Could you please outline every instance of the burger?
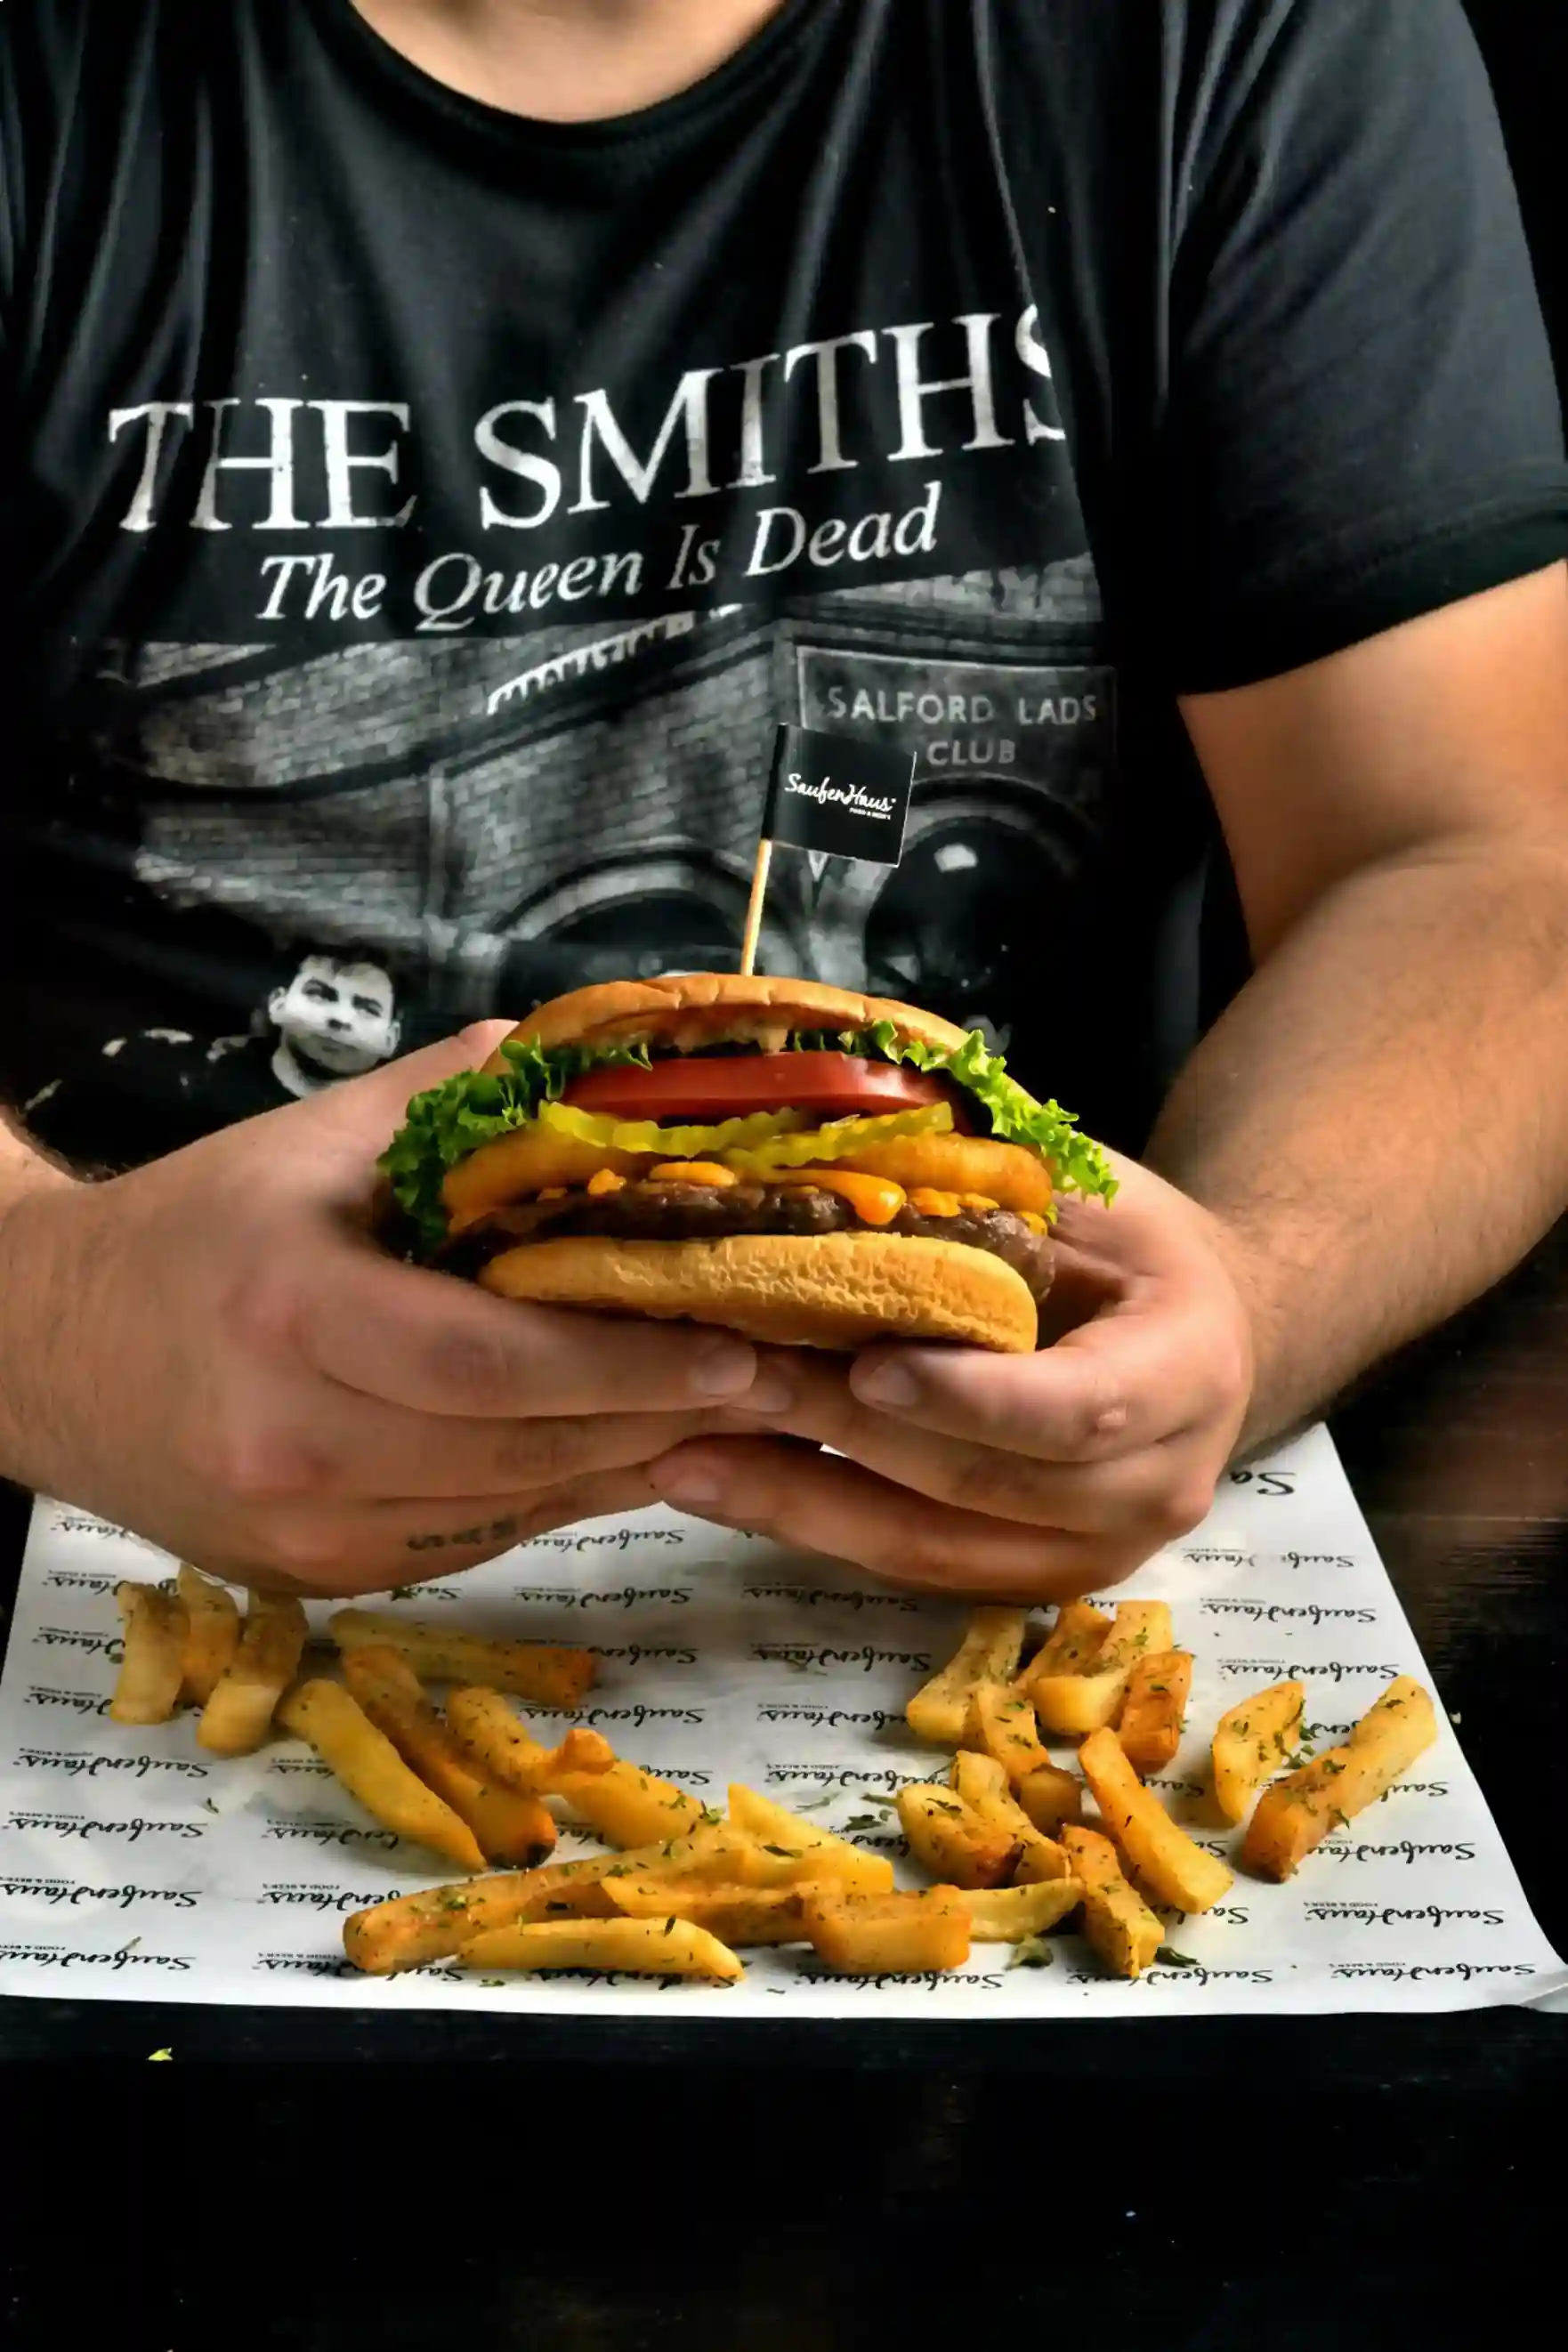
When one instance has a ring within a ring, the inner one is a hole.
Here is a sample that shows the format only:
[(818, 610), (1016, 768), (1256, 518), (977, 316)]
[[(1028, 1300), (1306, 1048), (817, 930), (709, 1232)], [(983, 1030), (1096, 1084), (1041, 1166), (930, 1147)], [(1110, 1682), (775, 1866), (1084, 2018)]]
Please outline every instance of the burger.
[(685, 974), (585, 987), (540, 1007), (485, 1064), (415, 1097), (381, 1164), (399, 1209), (407, 1253), (514, 1299), (729, 1327), (757, 1340), (843, 1350), (891, 1335), (1022, 1353), (1037, 1344), (1037, 1308), (1052, 1280), (1051, 1227), (1059, 1192), (1110, 1199), (1116, 1187), (1101, 1152), (1055, 1102), (1040, 1103), (1013, 1079), (982, 1036), (910, 1006), (794, 978)]

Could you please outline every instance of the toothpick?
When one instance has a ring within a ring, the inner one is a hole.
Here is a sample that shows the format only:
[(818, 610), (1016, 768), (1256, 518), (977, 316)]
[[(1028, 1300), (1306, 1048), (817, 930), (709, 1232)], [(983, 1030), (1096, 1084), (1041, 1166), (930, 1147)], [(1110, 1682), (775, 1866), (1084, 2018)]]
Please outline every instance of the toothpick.
[(773, 845), (770, 838), (764, 837), (759, 840), (746, 918), (740, 965), (741, 976), (751, 976), (754, 973), (762, 918)]

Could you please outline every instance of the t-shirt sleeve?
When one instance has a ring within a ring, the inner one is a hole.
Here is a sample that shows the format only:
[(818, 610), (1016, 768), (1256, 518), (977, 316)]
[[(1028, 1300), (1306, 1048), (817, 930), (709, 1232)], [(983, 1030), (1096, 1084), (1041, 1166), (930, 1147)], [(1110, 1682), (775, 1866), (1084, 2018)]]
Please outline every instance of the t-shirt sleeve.
[(1175, 15), (1167, 62), (1173, 96), (1168, 374), (1157, 436), (1158, 609), (1176, 691), (1215, 691), (1280, 673), (1550, 563), (1568, 551), (1568, 470), (1550, 352), (1500, 122), (1481, 58), (1457, 0), (1213, 0)]

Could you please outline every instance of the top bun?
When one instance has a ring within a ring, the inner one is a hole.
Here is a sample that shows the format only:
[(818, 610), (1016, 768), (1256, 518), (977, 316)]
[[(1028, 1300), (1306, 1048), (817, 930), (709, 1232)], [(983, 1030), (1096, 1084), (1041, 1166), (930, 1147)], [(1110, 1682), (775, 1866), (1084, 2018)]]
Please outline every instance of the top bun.
[[(692, 973), (595, 985), (573, 992), (543, 1004), (514, 1029), (511, 1038), (542, 1046), (652, 1039), (679, 1027), (686, 1017), (704, 1014), (715, 1036), (722, 1034), (725, 1019), (774, 1021), (792, 1029), (864, 1029), (884, 1020), (891, 1023), (900, 1038), (952, 1053), (963, 1045), (967, 1033), (943, 1019), (899, 1002), (858, 994), (805, 979), (734, 974)], [(506, 1066), (499, 1050), (485, 1066), (500, 1072)]]

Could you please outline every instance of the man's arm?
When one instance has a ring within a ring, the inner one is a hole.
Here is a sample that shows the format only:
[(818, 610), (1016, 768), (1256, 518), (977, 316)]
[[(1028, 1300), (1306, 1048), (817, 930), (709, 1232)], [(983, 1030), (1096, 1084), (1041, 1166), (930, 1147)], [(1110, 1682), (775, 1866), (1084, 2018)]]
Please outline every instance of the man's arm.
[(46, 1153), (15, 1123), (12, 1115), (0, 1104), (0, 1219), (4, 1218), (16, 1202), (30, 1192), (72, 1181), (69, 1172)]
[(816, 1360), (767, 1364), (752, 1403), (836, 1458), (748, 1438), (685, 1446), (652, 1474), (663, 1494), (691, 1507), (931, 1587), (1038, 1599), (1105, 1589), (1205, 1515), (1227, 1460), (1326, 1402), (1352, 1372), (1483, 1286), (1525, 1250), (1568, 1197), (1568, 598), (1560, 569), (1568, 507), (1559, 405), (1496, 110), (1459, 0), (1335, 0), (1337, 5), (1158, 11), (1169, 99), (1169, 275), (1147, 481), (1125, 478), (1095, 551), (1132, 657), (1180, 690), (1241, 880), (1258, 971), (1179, 1083), (1152, 1145), (1159, 1171), (1125, 1163), (1113, 1207), (1061, 1204), (1048, 1346), (1028, 1359), (873, 1349), (846, 1374)]
[(818, 1459), (761, 1437), (685, 1444), (650, 1473), (658, 1492), (701, 1515), (847, 1558), (904, 1582), (1032, 1601), (1105, 1588), (1203, 1517), (1226, 1462), (1318, 1410), (1352, 1373), (1479, 1291), (1517, 1260), (1568, 1201), (1568, 585), (1560, 568), (1473, 599), (1270, 683), (1191, 702), (1187, 713), (1231, 845), (1258, 969), (1176, 1086), (1152, 1147), (1158, 1171), (1118, 1161), (1123, 1187), (1110, 1209), (1065, 1201), (1057, 1231), (1064, 1336), (1035, 1356), (996, 1357), (926, 1348), (873, 1349), (847, 1371), (795, 1350), (768, 1360), (747, 1409), (835, 1452)]
[(28, 1137), (5, 1105), (0, 1102), (0, 1476), (24, 1482), (35, 1475), (34, 1457), (37, 1433), (26, 1426), (31, 1417), (20, 1402), (25, 1381), (19, 1378), (23, 1350), (37, 1350), (37, 1336), (28, 1330), (23, 1290), (33, 1286), (23, 1269), (31, 1252), (14, 1248), (16, 1219), (37, 1195), (69, 1188), (75, 1181), (68, 1171)]
[(1244, 1438), (1256, 1445), (1320, 1406), (1363, 1367), (1464, 1304), (1510, 1267), (1568, 1205), (1568, 581), (1561, 566), (1442, 611), (1289, 677), (1186, 703), (1184, 711), (1225, 828), (1251, 939), (1257, 972), (1196, 1053), (1171, 1096), (1147, 1156), (1155, 1168), (1213, 1212), (1254, 1327), (1258, 1371)]

